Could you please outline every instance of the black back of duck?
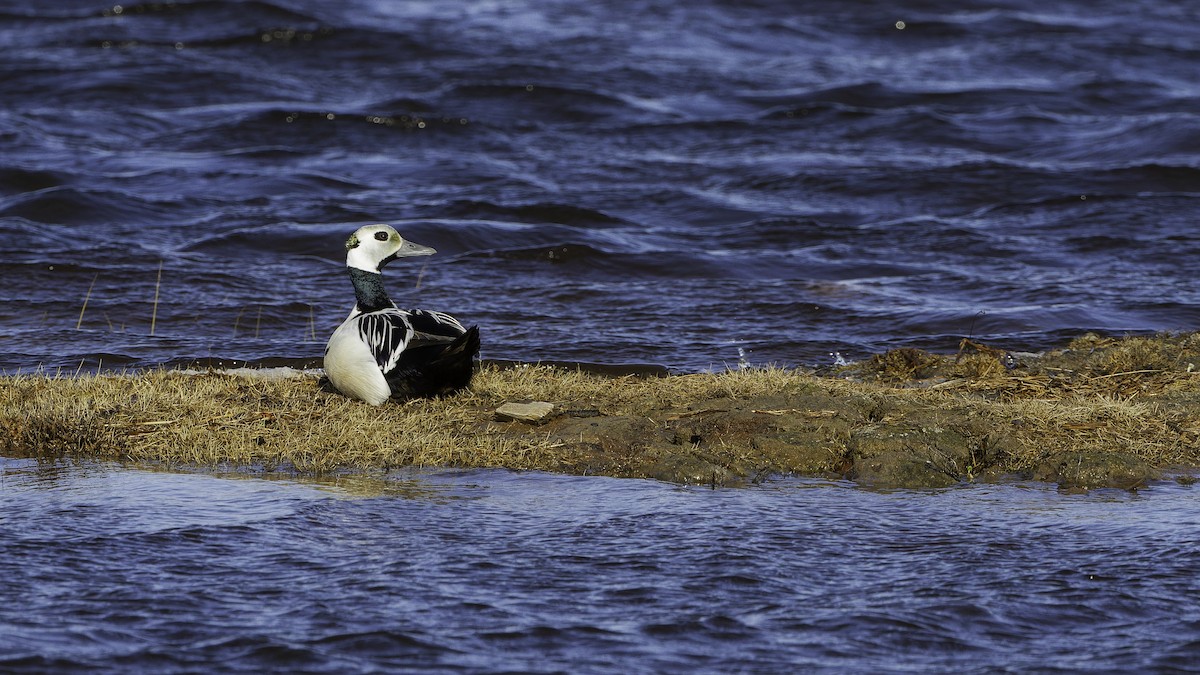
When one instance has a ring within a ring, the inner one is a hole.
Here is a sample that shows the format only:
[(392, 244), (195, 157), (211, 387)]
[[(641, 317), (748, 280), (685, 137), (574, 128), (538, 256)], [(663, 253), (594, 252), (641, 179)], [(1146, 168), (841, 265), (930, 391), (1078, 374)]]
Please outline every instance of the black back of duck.
[(480, 348), (479, 328), (473, 325), (452, 342), (416, 347), (405, 350), (396, 366), (386, 377), (394, 398), (432, 397), (452, 394), (468, 386), (474, 373), (474, 359)]

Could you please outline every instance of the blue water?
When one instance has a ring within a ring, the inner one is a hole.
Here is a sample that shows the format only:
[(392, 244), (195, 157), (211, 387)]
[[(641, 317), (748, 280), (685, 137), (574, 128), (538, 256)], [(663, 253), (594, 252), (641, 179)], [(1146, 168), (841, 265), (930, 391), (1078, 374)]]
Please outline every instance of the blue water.
[(736, 362), (818, 365), (905, 345), (950, 352), (966, 334), (1010, 350), (1051, 348), (1086, 330), (1114, 333), (1194, 329), (1199, 324), (1200, 100), (1199, 4), (1157, 2), (735, 2), (349, 2), (205, 0), (121, 5), (73, 0), (32, 3), (0, 3), (0, 368), (125, 368), (198, 359), (314, 362), (353, 298), (342, 268), (342, 242), (358, 225), (385, 220), (440, 255), (388, 268), (392, 290), (402, 303), (444, 310), (482, 327), (484, 358), (658, 364), (684, 372)]
[(280, 479), (162, 473), (103, 465), (65, 466), (3, 459), (0, 476), (0, 538), (5, 569), (0, 581), (0, 669), (9, 672), (599, 672), (1185, 672), (1200, 658), (1199, 500), (1195, 488), (1162, 483), (1140, 493), (1112, 491), (1066, 496), (1045, 485), (982, 486), (934, 492), (870, 492), (841, 483), (787, 480), (750, 488), (714, 490), (644, 481), (488, 471), (430, 471), (309, 483)]
[[(684, 373), (736, 362), (820, 365), (904, 345), (951, 352), (966, 335), (1007, 350), (1049, 349), (1078, 334), (1194, 330), (1200, 323), (1200, 45), (1200, 4), (1184, 2), (671, 2), (203, 0), (138, 4), (0, 1), (0, 371), (113, 369), (206, 361), (318, 366), (325, 339), (353, 304), (341, 244), (358, 225), (386, 221), (439, 255), (387, 268), (391, 293), (403, 304), (447, 311), (482, 329), (484, 358), (659, 365)], [(929, 493), (880, 493), (800, 480), (717, 492), (648, 482), (488, 472), (407, 474), (321, 483), (0, 460), (0, 670), (35, 672), (417, 672), (1188, 671), (1200, 655), (1195, 488), (1163, 483), (1140, 493), (1060, 494), (1045, 486), (974, 487)]]

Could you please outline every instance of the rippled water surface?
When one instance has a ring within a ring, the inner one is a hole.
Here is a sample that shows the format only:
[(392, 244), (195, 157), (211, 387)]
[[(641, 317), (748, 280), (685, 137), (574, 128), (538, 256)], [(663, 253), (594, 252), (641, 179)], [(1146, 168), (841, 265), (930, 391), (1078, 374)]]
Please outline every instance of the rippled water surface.
[(401, 303), (443, 309), (483, 328), (485, 358), (640, 363), (693, 371), (737, 361), (818, 364), (905, 344), (949, 351), (968, 333), (1011, 349), (1043, 349), (1079, 333), (1194, 329), (1200, 322), (1200, 237), (1196, 230), (1200, 176), (1200, 5), (1184, 2), (726, 2), (464, 2), (224, 0), (111, 5), (80, 0), (34, 3), (0, 1), (0, 369), (124, 367), (213, 359), (315, 359), (353, 297), (341, 268), (342, 242), (357, 225), (385, 220), (441, 253), (423, 263), (394, 264), (388, 274)]
[(482, 471), (412, 473), (383, 479), (347, 478), (325, 484), (156, 472), (102, 465), (66, 466), (0, 459), (0, 671), (300, 672), (425, 671), (604, 672), (793, 672), (797, 669), (931, 672), (1188, 670), (1200, 655), (1199, 505), (1195, 488), (1163, 483), (1144, 491), (1064, 495), (1046, 486), (975, 487), (934, 492), (870, 492), (839, 484), (787, 480), (747, 489), (714, 490), (642, 481)]

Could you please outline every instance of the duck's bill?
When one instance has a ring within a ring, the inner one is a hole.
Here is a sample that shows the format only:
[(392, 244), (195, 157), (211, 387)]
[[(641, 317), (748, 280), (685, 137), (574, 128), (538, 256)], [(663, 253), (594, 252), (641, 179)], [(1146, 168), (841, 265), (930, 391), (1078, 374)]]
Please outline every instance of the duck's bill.
[(405, 240), (399, 249), (393, 255), (393, 257), (406, 257), (425, 256), (435, 254), (436, 250), (431, 247), (425, 246), (409, 241)]

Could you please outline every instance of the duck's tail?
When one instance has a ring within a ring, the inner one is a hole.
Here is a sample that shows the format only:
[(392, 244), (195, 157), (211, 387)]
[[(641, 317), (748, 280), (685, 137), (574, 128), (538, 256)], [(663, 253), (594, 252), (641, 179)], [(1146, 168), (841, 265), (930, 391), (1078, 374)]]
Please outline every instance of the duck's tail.
[(425, 347), (405, 353), (397, 367), (387, 377), (394, 398), (428, 397), (448, 395), (465, 388), (470, 384), (475, 368), (474, 359), (480, 348), (479, 328), (472, 326), (450, 343), (437, 347)]

